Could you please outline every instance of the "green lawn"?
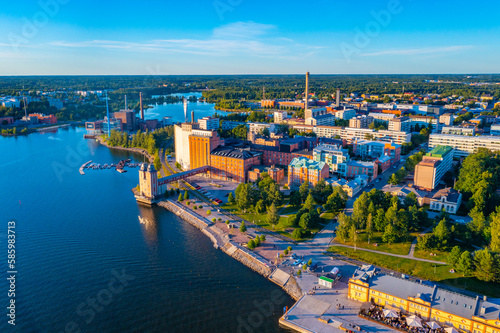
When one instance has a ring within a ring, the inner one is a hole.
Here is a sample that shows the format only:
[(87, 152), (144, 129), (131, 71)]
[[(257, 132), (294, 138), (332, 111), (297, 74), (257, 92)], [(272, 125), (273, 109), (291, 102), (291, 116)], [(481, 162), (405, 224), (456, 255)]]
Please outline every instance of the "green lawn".
[(450, 273), (451, 266), (431, 263), (379, 254), (361, 250), (354, 251), (354, 249), (337, 246), (332, 246), (328, 251), (340, 254), (351, 258), (356, 259), (372, 264), (424, 279), (428, 280), (437, 281), (441, 283), (455, 287), (469, 290), (481, 294), (488, 295), (494, 297), (500, 297), (500, 284), (481, 281), (471, 276), (462, 277), (459, 273)]
[(279, 212), (281, 216), (282, 215), (287, 215), (297, 213), (300, 208), (301, 207), (297, 207), (289, 206)]
[(328, 222), (333, 219), (336, 218), (337, 215), (332, 212), (333, 211), (327, 211), (321, 214), (321, 218), (328, 221)]
[[(293, 239), (291, 233), (295, 229), (288, 224), (288, 219), (294, 216), (294, 214), (289, 214), (285, 217), (281, 216), (278, 223), (274, 227), (267, 222), (267, 213), (260, 214), (253, 212), (249, 212), (245, 213), (239, 212), (235, 204), (232, 205), (227, 203), (223, 205), (222, 204), (221, 208), (229, 211), (245, 220), (253, 223), (267, 229), (278, 233), (282, 235)], [(323, 228), (316, 228), (314, 229), (310, 229), (312, 236)], [(306, 237), (308, 238), (303, 238), (297, 241), (307, 240), (312, 237)], [(322, 221), (325, 222), (325, 220)]]
[[(390, 244), (384, 243), (382, 239), (382, 232), (374, 232), (370, 240), (370, 244), (368, 244), (368, 236), (364, 232), (360, 232), (357, 236), (357, 240), (356, 245), (359, 248), (371, 249), (373, 250), (395, 254), (403, 255), (407, 255), (410, 251), (411, 243), (415, 238), (419, 233), (412, 233), (409, 241), (405, 242)], [(345, 242), (346, 245), (354, 246), (354, 243), (350, 242)], [(336, 241), (341, 242), (337, 238)], [(377, 246), (374, 245), (377, 244)]]
[[(447, 256), (448, 258), (449, 251), (431, 250), (420, 250), (416, 249), (414, 255), (414, 257), (445, 262), (447, 261)], [(432, 252), (433, 256), (430, 255)]]

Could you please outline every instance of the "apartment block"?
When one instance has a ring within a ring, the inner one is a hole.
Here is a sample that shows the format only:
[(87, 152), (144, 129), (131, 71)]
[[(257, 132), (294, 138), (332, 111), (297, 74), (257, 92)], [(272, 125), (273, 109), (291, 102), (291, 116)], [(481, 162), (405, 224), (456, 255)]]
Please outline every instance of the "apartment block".
[(200, 129), (207, 130), (217, 130), (219, 127), (219, 118), (208, 117), (204, 117), (198, 120), (199, 126)]
[(388, 126), (388, 130), (391, 131), (405, 132), (408, 133), (411, 131), (411, 121), (409, 117), (405, 116), (401, 117), (395, 118), (389, 121)]
[(447, 171), (451, 169), (453, 158), (453, 148), (449, 146), (437, 146), (428, 153), (423, 158), (421, 162), (415, 167), (415, 187), (424, 190), (430, 191), (434, 189)]
[(353, 178), (359, 175), (367, 175), (372, 181), (376, 178), (378, 174), (378, 165), (374, 162), (351, 161), (353, 160), (347, 162), (346, 166), (347, 172), (346, 177)]
[(465, 157), (472, 153), (476, 153), (479, 148), (484, 148), (493, 151), (500, 151), (500, 138), (496, 136), (467, 136), (459, 135), (437, 134), (431, 134), (429, 138), (429, 148), (433, 148), (439, 145), (448, 146), (454, 148), (453, 156), (458, 157)]
[(277, 111), (275, 112), (274, 113), (274, 123), (278, 123), (277, 124), (281, 123), (286, 119), (288, 115), (286, 111)]
[(349, 122), (349, 127), (354, 128), (368, 128), (370, 124), (374, 122), (374, 118), (370, 116), (362, 115), (364, 116), (358, 116), (350, 119)]
[(474, 136), (475, 134), (475, 127), (451, 126), (444, 126), (441, 131), (442, 134), (459, 135), (463, 135)]

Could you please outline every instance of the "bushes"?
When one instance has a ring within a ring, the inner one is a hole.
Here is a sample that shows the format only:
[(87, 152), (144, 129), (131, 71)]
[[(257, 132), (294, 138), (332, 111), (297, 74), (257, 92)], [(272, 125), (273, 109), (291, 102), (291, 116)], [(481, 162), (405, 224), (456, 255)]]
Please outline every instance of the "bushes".
[(300, 240), (302, 237), (302, 229), (298, 228), (296, 228), (292, 233), (292, 238), (294, 238), (296, 240)]
[(207, 216), (211, 215), (211, 210), (207, 210), (206, 213)]

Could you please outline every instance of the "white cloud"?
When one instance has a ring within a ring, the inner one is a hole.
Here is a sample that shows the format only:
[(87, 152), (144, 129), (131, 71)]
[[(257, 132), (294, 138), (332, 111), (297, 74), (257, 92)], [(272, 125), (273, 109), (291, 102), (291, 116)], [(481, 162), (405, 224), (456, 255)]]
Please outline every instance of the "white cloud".
[(441, 53), (454, 52), (472, 48), (474, 46), (468, 45), (458, 45), (456, 46), (452, 46), (440, 47), (430, 48), (408, 49), (390, 50), (361, 54), (361, 56), (372, 56), (393, 55), (411, 55), (432, 54)]
[(54, 46), (73, 48), (101, 48), (105, 49), (135, 52), (156, 52), (179, 53), (220, 56), (243, 55), (249, 55), (261, 57), (276, 57), (297, 58), (318, 50), (322, 47), (302, 45), (281, 36), (275, 37), (271, 35), (272, 31), (278, 29), (272, 25), (256, 23), (251, 22), (236, 22), (213, 29), (212, 34), (206, 38), (202, 39), (158, 39), (138, 42), (103, 40), (94, 40), (74, 42), (56, 41), (49, 43)]

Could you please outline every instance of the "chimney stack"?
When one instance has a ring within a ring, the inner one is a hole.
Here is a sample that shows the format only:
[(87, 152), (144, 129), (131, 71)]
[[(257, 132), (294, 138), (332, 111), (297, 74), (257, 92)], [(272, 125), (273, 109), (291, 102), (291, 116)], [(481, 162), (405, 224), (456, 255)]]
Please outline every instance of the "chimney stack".
[(340, 105), (340, 89), (337, 89), (336, 98), (336, 107), (338, 108)]
[(129, 109), (127, 107), (127, 95), (123, 96), (125, 97), (125, 110)]
[(194, 111), (191, 111), (191, 119), (192, 123), (195, 123), (194, 115)]
[(144, 112), (143, 105), (142, 92), (140, 92), (140, 106), (141, 118), (144, 122)]
[(309, 88), (309, 72), (307, 72), (306, 75), (306, 82), (305, 99), (305, 112), (308, 108), (308, 104)]

